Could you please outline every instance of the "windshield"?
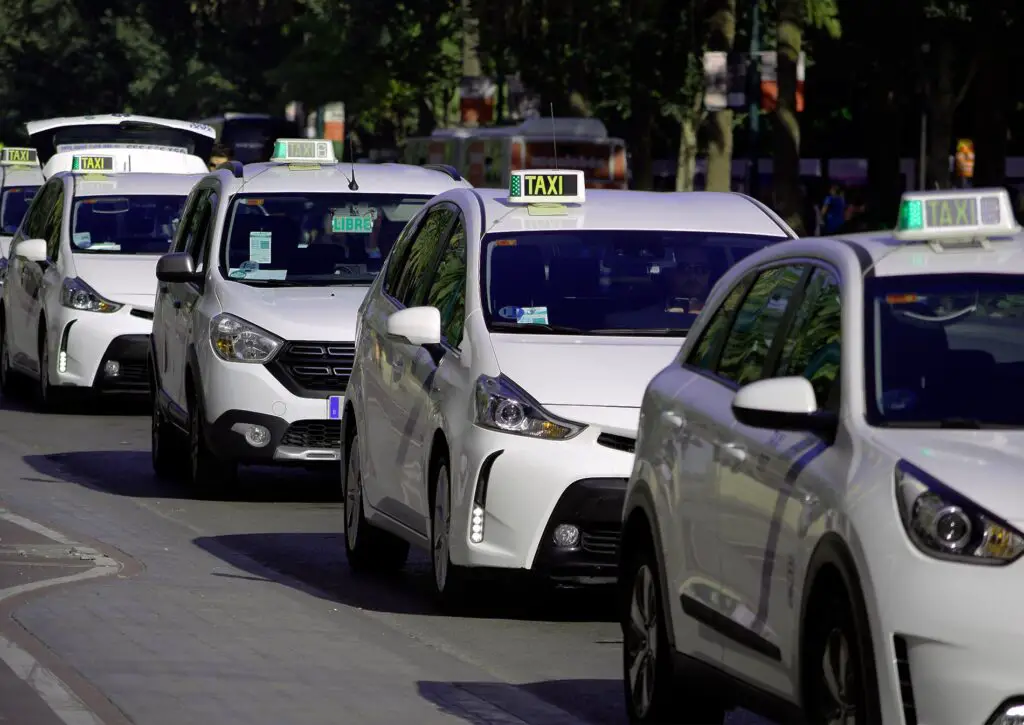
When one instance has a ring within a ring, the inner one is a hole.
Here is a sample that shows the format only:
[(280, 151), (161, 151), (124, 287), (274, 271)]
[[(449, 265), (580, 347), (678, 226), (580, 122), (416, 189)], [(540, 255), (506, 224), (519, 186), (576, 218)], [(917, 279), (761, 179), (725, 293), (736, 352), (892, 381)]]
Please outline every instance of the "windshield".
[(222, 271), (229, 279), (252, 284), (323, 285), (352, 284), (369, 284), (379, 271), (395, 240), (407, 223), (430, 197), (348, 193), (313, 193), (305, 194), (238, 195), (233, 202), (222, 262)]
[(784, 238), (703, 232), (647, 231), (550, 230), (488, 235), (484, 240), (481, 269), (486, 319), (491, 330), (525, 333), (616, 335), (685, 335), (700, 312), (711, 288), (728, 268), (751, 253)]
[(14, 235), (31, 202), (40, 186), (26, 186), (22, 187), (4, 189), (0, 203), (0, 222), (4, 234)]
[(161, 255), (168, 252), (186, 199), (183, 195), (134, 195), (123, 196), (75, 197), (72, 210), (72, 251), (82, 253)]
[(868, 423), (892, 427), (1024, 427), (1024, 408), (1006, 403), (1024, 387), (1024, 275), (943, 274), (869, 279), (866, 300)]

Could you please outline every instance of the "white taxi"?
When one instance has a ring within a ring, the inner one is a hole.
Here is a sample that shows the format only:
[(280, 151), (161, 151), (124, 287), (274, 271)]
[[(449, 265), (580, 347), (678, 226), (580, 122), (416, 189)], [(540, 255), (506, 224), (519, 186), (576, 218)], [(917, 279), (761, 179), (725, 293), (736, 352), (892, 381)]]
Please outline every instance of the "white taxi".
[[(624, 693), (632, 722), (717, 722), (736, 702), (721, 697), (760, 691), (791, 712), (779, 722), (1018, 725), (1024, 721), (1024, 667), (1017, 660), (1016, 645), (1024, 641), (1016, 603), (1024, 542), (1024, 419), (1017, 394), (1024, 389), (1024, 238), (1004, 189), (915, 192), (903, 196), (897, 228), (890, 232), (785, 242), (747, 257), (720, 281), (678, 355), (648, 386), (642, 408), (636, 459), (624, 508), (621, 575)], [(732, 680), (732, 685), (709, 686), (708, 674)]]
[(54, 172), (36, 195), (12, 241), (10, 266), (0, 305), (0, 383), (8, 393), (16, 384), (12, 372), (38, 380), (37, 399), (44, 408), (57, 402), (69, 388), (108, 393), (148, 393), (146, 365), (152, 323), (157, 260), (169, 247), (187, 195), (201, 176), (193, 172), (206, 166), (195, 156), (191, 174), (164, 173), (168, 159), (177, 164), (181, 153), (141, 148), (103, 148), (96, 151), (69, 151), (56, 154), (46, 163), (49, 168), (67, 167), (75, 170)]
[(403, 233), (362, 309), (352, 381), (345, 402), (343, 464), (346, 516), (346, 550), (351, 566), (365, 570), (401, 567), (410, 543), (433, 550), (434, 585), (442, 601), (458, 602), (471, 567), (503, 572), (530, 570), (551, 578), (582, 582), (614, 577), (621, 508), (632, 460), (640, 401), (645, 384), (676, 352), (712, 284), (727, 268), (753, 251), (795, 235), (778, 217), (754, 200), (739, 194), (664, 194), (602, 190), (586, 192), (581, 171), (513, 172), (509, 191), (457, 189), (437, 197)]
[[(157, 475), (178, 475), (177, 463), (187, 461), (189, 481), (197, 485), (218, 484), (233, 477), (239, 464), (295, 464), (312, 466), (338, 460), (341, 408), (353, 361), (356, 313), (391, 246), (403, 228), (433, 195), (468, 184), (452, 169), (385, 164), (352, 166), (338, 164), (332, 143), (326, 140), (278, 139), (270, 162), (245, 165), (233, 161), (205, 177), (191, 194), (173, 251), (161, 259), (156, 270), (159, 283), (151, 350), (153, 402), (152, 459)], [(187, 441), (188, 456), (175, 455)]]
[(40, 166), (37, 151), (31, 148), (5, 147), (0, 150), (0, 285), (2, 285), (8, 268), (8, 255), (11, 241), (30, 203), (44, 180)]

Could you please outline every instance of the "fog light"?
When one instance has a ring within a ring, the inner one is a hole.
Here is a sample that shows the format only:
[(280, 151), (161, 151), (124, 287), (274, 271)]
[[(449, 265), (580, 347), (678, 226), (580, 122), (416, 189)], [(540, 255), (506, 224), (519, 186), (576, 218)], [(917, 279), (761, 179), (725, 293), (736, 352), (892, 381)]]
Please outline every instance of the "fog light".
[(120, 365), (118, 361), (114, 360), (109, 360), (105, 362), (104, 369), (104, 375), (107, 377), (116, 377), (120, 375)]
[(59, 353), (58, 360), (58, 372), (62, 373), (66, 372), (67, 368), (67, 353), (63, 351)]
[(565, 524), (560, 524), (554, 529), (553, 538), (555, 545), (560, 548), (573, 548), (578, 545), (580, 538), (580, 531), (575, 525)]
[(992, 717), (988, 722), (989, 725), (1024, 725), (1024, 704), (1017, 703), (1003, 708)]
[(271, 437), (269, 429), (260, 425), (244, 423), (235, 423), (231, 428), (231, 430), (242, 435), (247, 443), (251, 446), (257, 448), (261, 448), (267, 446), (270, 442)]
[(471, 533), (470, 538), (472, 543), (481, 543), (483, 539), (484, 515), (484, 511), (482, 507), (478, 506), (474, 506), (472, 512)]

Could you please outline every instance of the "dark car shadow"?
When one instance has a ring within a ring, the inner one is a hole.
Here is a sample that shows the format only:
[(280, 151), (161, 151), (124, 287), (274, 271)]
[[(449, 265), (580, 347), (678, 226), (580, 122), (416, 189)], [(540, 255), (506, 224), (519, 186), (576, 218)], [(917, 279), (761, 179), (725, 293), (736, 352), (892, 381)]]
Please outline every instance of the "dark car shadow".
[(35, 414), (41, 417), (63, 416), (115, 417), (148, 416), (152, 408), (151, 402), (145, 395), (117, 395), (101, 398), (80, 390), (64, 391), (64, 398), (57, 410), (50, 412), (43, 412), (30, 394), (26, 393), (8, 395), (0, 397), (0, 411), (6, 411), (30, 414)]
[(82, 451), (26, 456), (23, 460), (36, 471), (46, 476), (71, 482), (96, 491), (129, 497), (263, 503), (337, 503), (340, 499), (338, 472), (334, 467), (315, 472), (299, 468), (244, 467), (240, 469), (238, 480), (202, 490), (191, 489), (185, 482), (160, 480), (154, 475), (149, 451), (108, 450), (104, 451)]
[[(578, 680), (552, 680), (517, 685), (492, 682), (461, 682), (419, 681), (417, 685), (420, 696), (443, 712), (457, 717), (474, 725), (492, 725), (496, 722), (510, 722), (509, 715), (531, 725), (563, 725), (572, 720), (579, 720), (596, 725), (625, 725), (627, 721), (623, 705), (621, 680), (582, 679)], [(496, 716), (495, 709), (502, 713)]]
[[(325, 533), (275, 533), (241, 534), (198, 538), (193, 541), (197, 546), (255, 577), (272, 580), (329, 601), (360, 609), (399, 614), (445, 614), (433, 602), (430, 560), (425, 553), (413, 548), (403, 570), (393, 575), (369, 577), (352, 573), (346, 561), (343, 532)], [(614, 600), (610, 588), (555, 588), (525, 577), (505, 577), (488, 581), (457, 611), (447, 613), (468, 618), (564, 622), (615, 621)]]

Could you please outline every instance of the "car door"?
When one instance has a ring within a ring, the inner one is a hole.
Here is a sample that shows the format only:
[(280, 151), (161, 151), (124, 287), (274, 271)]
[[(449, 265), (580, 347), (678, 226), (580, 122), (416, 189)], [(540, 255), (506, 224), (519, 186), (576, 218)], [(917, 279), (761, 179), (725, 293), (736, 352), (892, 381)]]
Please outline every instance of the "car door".
[[(843, 453), (829, 442), (809, 433), (756, 429), (737, 423), (733, 430), (734, 440), (748, 452), (748, 459), (729, 483), (728, 495), (722, 495), (720, 511), (726, 555), (731, 562), (748, 561), (750, 565), (730, 569), (727, 584), (756, 604), (749, 631), (763, 640), (759, 643), (732, 642), (726, 646), (725, 665), (745, 674), (755, 684), (785, 695), (797, 692), (793, 646), (799, 613), (808, 531), (835, 487), (826, 484), (842, 479)], [(839, 411), (841, 293), (838, 272), (817, 265), (808, 269), (806, 287), (791, 298), (790, 311), (763, 367), (762, 376), (804, 376), (813, 384), (819, 408)]]
[(12, 244), (10, 266), (5, 286), (7, 317), (10, 333), (8, 338), (13, 358), (19, 367), (30, 370), (36, 370), (36, 341), (38, 317), (31, 315), (38, 288), (42, 281), (44, 263), (33, 262), (17, 257), (17, 245), (23, 240), (44, 238), (46, 226), (52, 216), (63, 186), (63, 179), (56, 179), (48, 183), (36, 197), (20, 231)]
[[(154, 309), (153, 344), (154, 363), (159, 372), (158, 379), (162, 390), (176, 406), (183, 406), (183, 370), (181, 366), (183, 361), (182, 341), (178, 333), (177, 310), (181, 303), (172, 290), (172, 285), (168, 283), (158, 282)], [(193, 236), (198, 215), (199, 202), (206, 197), (207, 189), (194, 189), (187, 200), (171, 251), (176, 253), (183, 252), (188, 246)]]
[[(767, 506), (766, 519), (771, 509), (771, 501), (749, 500), (745, 491), (736, 491), (750, 456), (743, 440), (737, 438), (734, 429), (737, 423), (730, 407), (736, 388), (759, 378), (787, 309), (789, 299), (801, 284), (806, 266), (783, 264), (759, 269), (734, 317), (717, 357), (712, 362), (713, 386), (689, 391), (690, 398), (702, 399), (701, 405), (709, 407), (702, 421), (701, 440), (708, 450), (703, 454), (713, 459), (716, 478), (712, 509), (718, 512), (716, 519), (721, 574), (712, 604), (713, 616), (727, 638), (725, 645), (728, 651), (728, 638), (749, 639), (757, 601), (745, 587), (736, 584), (756, 580), (760, 549), (749, 550), (730, 544), (730, 537), (737, 536), (736, 525), (730, 516), (736, 505), (729, 500), (737, 496), (743, 497), (739, 504), (759, 512)], [(745, 539), (748, 532), (739, 532)]]
[[(42, 276), (33, 305), (37, 320), (45, 319), (47, 326), (46, 334), (49, 341), (59, 340), (62, 330), (55, 326), (60, 318), (59, 311), (62, 304), (62, 291), (65, 269), (68, 265), (67, 255), (71, 250), (63, 248), (63, 242), (69, 210), (64, 207), (71, 205), (71, 199), (66, 197), (63, 183), (59, 188), (55, 205), (44, 227), (43, 236), (47, 243), (47, 263), (42, 270)], [(37, 341), (35, 349), (37, 364), (39, 344), (38, 335), (39, 327), (36, 326)], [(56, 360), (57, 355), (51, 355), (51, 361)]]
[[(383, 376), (388, 382), (380, 398), (383, 417), (387, 422), (381, 431), (382, 436), (368, 442), (374, 449), (376, 495), (380, 497), (377, 506), (381, 511), (419, 532), (425, 534), (420, 511), (419, 494), (412, 489), (403, 475), (408, 457), (417, 455), (424, 443), (413, 438), (418, 420), (425, 412), (421, 391), (416, 390), (434, 364), (426, 348), (381, 335), (379, 342), (387, 367)], [(414, 237), (394, 290), (393, 310), (424, 305), (437, 257), (458, 212), (451, 204), (441, 202), (428, 211)]]

